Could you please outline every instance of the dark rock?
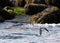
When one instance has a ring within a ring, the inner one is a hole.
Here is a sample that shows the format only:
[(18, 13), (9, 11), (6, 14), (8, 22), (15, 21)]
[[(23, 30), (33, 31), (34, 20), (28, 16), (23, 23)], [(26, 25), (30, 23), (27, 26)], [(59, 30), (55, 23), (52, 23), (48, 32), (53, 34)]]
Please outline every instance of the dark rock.
[(56, 6), (60, 8), (60, 0), (48, 0), (48, 2), (45, 0), (35, 0), (34, 4), (35, 3), (40, 4), (45, 4), (50, 3), (48, 4)]
[(56, 6), (60, 8), (60, 0), (53, 0), (52, 5)]
[(1, 8), (0, 9), (0, 16), (5, 19), (5, 20), (14, 18), (15, 16), (15, 14), (13, 13), (9, 13)]
[(6, 6), (14, 7), (13, 6), (13, 4), (8, 0), (0, 0), (0, 22), (5, 21), (3, 20), (11, 19), (15, 17), (13, 13), (8, 13), (8, 12), (2, 9)]
[(11, 2), (8, 0), (0, 0), (0, 7), (4, 8), (6, 6), (11, 6), (12, 7), (13, 6), (12, 2)]
[(45, 0), (35, 0), (34, 3), (39, 4), (46, 4)]
[(30, 5), (26, 7), (29, 7), (24, 10), (26, 10), (25, 13), (30, 15), (37, 14), (37, 13), (42, 11), (46, 8), (48, 7), (40, 6), (36, 6)]
[(24, 7), (26, 3), (25, 0), (21, 0), (23, 1), (19, 2), (18, 6), (23, 7)]
[(0, 16), (0, 23), (5, 21), (5, 19)]
[(59, 10), (57, 11), (56, 11), (46, 16), (43, 22), (44, 23), (60, 23), (60, 10)]

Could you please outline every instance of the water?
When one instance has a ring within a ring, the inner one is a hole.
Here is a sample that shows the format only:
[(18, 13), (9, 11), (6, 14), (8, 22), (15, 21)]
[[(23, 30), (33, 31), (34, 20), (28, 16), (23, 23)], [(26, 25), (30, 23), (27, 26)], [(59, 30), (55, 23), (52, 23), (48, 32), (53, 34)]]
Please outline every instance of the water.
[[(34, 24), (26, 23), (26, 20), (25, 23), (16, 23), (6, 22), (0, 23), (0, 43), (60, 43), (60, 24)], [(42, 29), (42, 35), (39, 34), (40, 31), (38, 30), (42, 27), (46, 27), (49, 31), (48, 33), (46, 30)], [(18, 22), (22, 22), (23, 20), (22, 21), (17, 19), (18, 18), (12, 20), (17, 20)], [(20, 17), (20, 16), (19, 15), (19, 17)]]

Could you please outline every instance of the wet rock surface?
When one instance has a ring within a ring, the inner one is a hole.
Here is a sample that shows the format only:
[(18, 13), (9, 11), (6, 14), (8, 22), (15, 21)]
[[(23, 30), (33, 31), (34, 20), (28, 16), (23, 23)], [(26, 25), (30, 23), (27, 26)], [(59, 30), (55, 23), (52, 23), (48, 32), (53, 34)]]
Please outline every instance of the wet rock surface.
[(12, 21), (13, 21), (21, 23), (30, 23), (27, 21), (30, 16), (31, 18), (31, 15), (19, 15), (14, 18), (15, 19), (9, 20), (5, 20), (9, 22)]

